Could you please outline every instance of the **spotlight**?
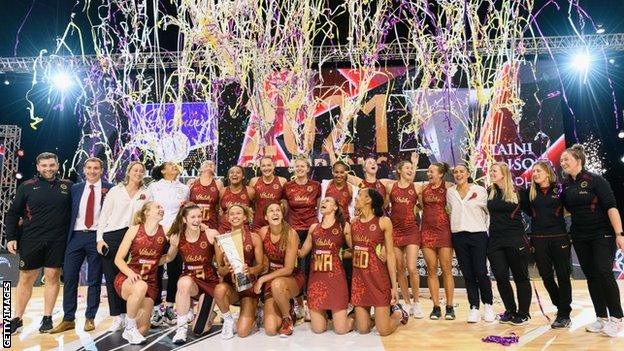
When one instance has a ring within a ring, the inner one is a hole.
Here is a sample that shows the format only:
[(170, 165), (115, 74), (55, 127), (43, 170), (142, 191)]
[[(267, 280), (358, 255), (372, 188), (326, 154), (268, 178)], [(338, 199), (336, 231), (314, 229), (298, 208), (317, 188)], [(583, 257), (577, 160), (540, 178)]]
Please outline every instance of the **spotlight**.
[(624, 156), (622, 156), (620, 160), (621, 160), (622, 163), (624, 163)]
[(23, 149), (20, 149), (16, 150), (16, 156), (22, 158), (20, 157), (24, 157), (25, 153)]
[(607, 61), (611, 64), (614, 64), (615, 62), (616, 61), (612, 58)]
[(72, 76), (66, 72), (59, 72), (52, 76), (51, 81), (53, 86), (58, 90), (62, 91), (66, 91), (72, 87), (74, 83), (74, 80)]
[(23, 179), (23, 174), (19, 172), (17, 172), (15, 173), (15, 177), (18, 181), (19, 180)]
[(601, 34), (605, 33), (605, 29), (603, 28), (599, 28), (596, 30), (596, 34)]
[(7, 79), (5, 79), (3, 83), (5, 84), (3, 85), (8, 85), (6, 86), (10, 85), (10, 81)]
[(589, 69), (591, 64), (592, 58), (588, 51), (584, 51), (586, 52), (580, 52), (575, 55), (572, 59), (570, 64), (571, 68), (580, 72), (587, 72)]

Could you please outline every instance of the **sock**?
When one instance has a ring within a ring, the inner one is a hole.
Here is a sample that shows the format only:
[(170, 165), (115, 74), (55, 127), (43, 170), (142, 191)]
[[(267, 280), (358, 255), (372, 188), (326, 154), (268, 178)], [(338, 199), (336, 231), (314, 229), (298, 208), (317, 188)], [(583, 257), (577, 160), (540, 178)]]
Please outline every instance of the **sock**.
[(158, 306), (154, 306), (153, 309), (154, 312), (159, 312), (160, 310), (160, 305), (156, 305)]
[(174, 304), (173, 302), (167, 302), (166, 305), (167, 308), (173, 308)]
[(128, 329), (135, 329), (137, 325), (136, 324), (136, 320), (132, 318), (126, 317), (126, 324), (125, 328)]
[(224, 321), (225, 319), (229, 320), (233, 319), (233, 317), (231, 313), (232, 312), (227, 311), (229, 312), (223, 314)]
[(187, 325), (187, 315), (186, 313), (182, 315), (180, 314), (177, 315), (177, 328), (184, 327)]

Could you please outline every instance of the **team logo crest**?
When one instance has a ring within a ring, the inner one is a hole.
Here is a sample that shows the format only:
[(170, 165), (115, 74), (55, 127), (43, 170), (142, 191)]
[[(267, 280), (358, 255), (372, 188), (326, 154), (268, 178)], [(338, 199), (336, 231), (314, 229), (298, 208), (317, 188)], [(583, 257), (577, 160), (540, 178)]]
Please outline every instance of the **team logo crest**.
[(164, 238), (162, 237), (158, 237), (157, 239), (157, 243), (160, 244), (162, 244), (164, 242)]
[(583, 183), (582, 181), (580, 185), (581, 187), (582, 188), (586, 188), (588, 185), (587, 181), (583, 181)]
[(378, 227), (374, 224), (372, 224), (369, 226), (369, 230), (371, 231), (375, 231), (377, 228)]
[(214, 192), (217, 191), (216, 186), (215, 188), (214, 186), (210, 188), (210, 191)]
[(19, 263), (20, 268), (23, 268), (25, 266), (25, 262), (22, 260), (20, 260)]
[(207, 242), (203, 241), (200, 243), (200, 248), (202, 249), (206, 249), (207, 247)]
[(339, 234), (339, 230), (337, 228), (333, 228), (335, 229), (332, 229), (332, 233), (333, 235), (337, 235)]
[(413, 195), (414, 194), (413, 190), (410, 189), (408, 192), (409, 195)]
[(308, 192), (312, 192), (313, 188), (312, 186), (307, 186), (306, 191)]
[(278, 190), (279, 187), (278, 184), (273, 184), (273, 189)]
[(241, 200), (242, 198), (243, 200), (247, 198), (248, 197), (244, 194), (242, 194), (241, 196)]
[(60, 184), (60, 188), (64, 190), (67, 190), (68, 188), (69, 187), (65, 184)]
[(252, 245), (246, 245), (245, 247), (245, 251), (252, 251), (253, 248)]

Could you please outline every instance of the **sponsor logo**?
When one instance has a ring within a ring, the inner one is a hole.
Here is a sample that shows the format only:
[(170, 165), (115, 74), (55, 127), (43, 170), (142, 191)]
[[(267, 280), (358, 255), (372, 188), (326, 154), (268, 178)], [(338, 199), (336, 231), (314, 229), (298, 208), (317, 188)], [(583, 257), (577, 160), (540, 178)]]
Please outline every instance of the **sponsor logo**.
[(188, 255), (190, 256), (186, 256), (185, 259), (186, 262), (203, 262), (205, 257), (206, 256), (200, 255)]
[(147, 248), (142, 248), (139, 250), (139, 254), (142, 256), (156, 256), (157, 254), (156, 250)]

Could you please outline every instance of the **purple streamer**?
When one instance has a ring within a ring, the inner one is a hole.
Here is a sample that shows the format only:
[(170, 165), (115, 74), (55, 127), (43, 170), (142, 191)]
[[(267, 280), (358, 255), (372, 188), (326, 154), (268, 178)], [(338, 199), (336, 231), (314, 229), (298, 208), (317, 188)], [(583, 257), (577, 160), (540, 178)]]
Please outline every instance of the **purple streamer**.
[(33, 0), (29, 9), (26, 15), (18, 29), (16, 35), (16, 37), (14, 49), (14, 56), (17, 56), (17, 49), (19, 42), (19, 35), (22, 29), (32, 10), (34, 6), (35, 0)]
[(499, 344), (503, 346), (509, 346), (511, 345), (519, 342), (519, 338), (515, 333), (511, 333), (510, 336), (503, 336), (491, 335), (481, 339), (483, 340), (481, 341), (488, 343), (495, 343)]

